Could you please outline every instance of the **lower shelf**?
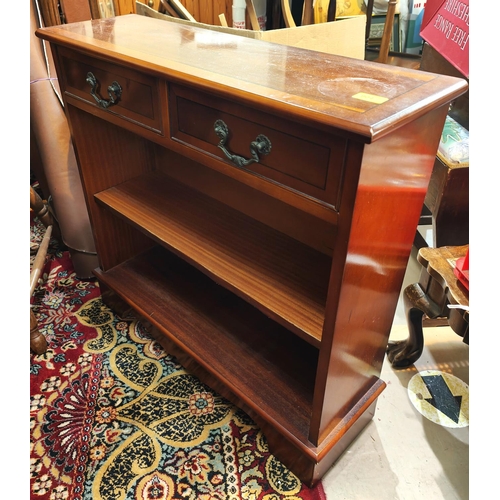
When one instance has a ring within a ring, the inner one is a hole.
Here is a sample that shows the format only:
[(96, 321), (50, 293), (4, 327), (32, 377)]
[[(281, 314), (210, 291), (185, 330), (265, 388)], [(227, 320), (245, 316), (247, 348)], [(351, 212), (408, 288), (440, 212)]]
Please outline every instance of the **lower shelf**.
[(226, 387), (272, 427), (285, 429), (294, 439), (307, 445), (318, 356), (318, 350), (273, 321), (164, 248), (158, 246), (106, 272), (97, 269), (95, 273), (100, 282), (111, 289), (146, 319), (156, 326), (160, 332)]

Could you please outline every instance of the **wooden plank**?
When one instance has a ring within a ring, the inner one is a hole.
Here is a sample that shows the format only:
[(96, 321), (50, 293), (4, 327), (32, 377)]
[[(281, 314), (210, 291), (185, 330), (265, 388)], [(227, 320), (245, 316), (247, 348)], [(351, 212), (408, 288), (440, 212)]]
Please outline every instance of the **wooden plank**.
[(169, 2), (169, 0), (160, 0), (161, 4), (161, 11), (168, 15), (176, 18), (180, 18), (179, 14), (177, 12), (174, 8)]
[(256, 14), (255, 7), (252, 0), (246, 0), (246, 5), (247, 11), (252, 29), (256, 31), (260, 31), (260, 27), (258, 19)]
[(228, 27), (227, 21), (224, 13), (222, 13), (218, 15), (221, 26), (226, 27)]
[(197, 0), (181, 0), (182, 3), (195, 19), (198, 20), (200, 19), (200, 12), (199, 3), (201, 3)]
[(191, 21), (196, 22), (196, 20), (193, 16), (179, 0), (168, 0), (172, 6), (179, 15), (182, 18)]

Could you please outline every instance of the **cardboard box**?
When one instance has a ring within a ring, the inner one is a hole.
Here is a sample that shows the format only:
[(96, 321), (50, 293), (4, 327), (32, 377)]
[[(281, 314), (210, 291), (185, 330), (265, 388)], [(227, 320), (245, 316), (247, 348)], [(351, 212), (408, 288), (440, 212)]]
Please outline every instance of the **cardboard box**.
[[(333, 22), (264, 31), (258, 31), (217, 26), (201, 23), (195, 23), (197, 26), (216, 31), (292, 46), (363, 60), (365, 56), (365, 38), (366, 16), (347, 17)], [(136, 2), (136, 10), (137, 14), (173, 22), (192, 25), (192, 21), (183, 20), (159, 13), (141, 2)]]

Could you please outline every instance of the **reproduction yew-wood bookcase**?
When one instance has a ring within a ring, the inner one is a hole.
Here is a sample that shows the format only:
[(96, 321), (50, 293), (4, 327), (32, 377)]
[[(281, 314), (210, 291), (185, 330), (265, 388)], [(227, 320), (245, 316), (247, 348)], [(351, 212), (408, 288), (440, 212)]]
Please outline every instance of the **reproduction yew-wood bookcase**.
[(154, 325), (159, 341), (200, 379), (245, 410), (263, 430), (273, 454), (309, 486), (317, 482), (373, 416), (377, 399), (386, 384), (379, 378), (397, 302), (449, 103), (468, 88), (465, 80), (268, 43), (131, 14), (119, 17), (39, 29), (36, 35), (51, 43), (99, 256), (99, 267), (95, 272), (105, 297), (117, 296)]

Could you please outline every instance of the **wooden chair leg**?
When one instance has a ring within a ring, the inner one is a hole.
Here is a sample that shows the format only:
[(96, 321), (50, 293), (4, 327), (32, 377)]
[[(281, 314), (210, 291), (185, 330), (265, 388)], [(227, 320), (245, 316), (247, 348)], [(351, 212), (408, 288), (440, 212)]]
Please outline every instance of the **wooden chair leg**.
[(395, 11), (397, 2), (396, 0), (389, 0), (388, 5), (385, 24), (379, 53), (379, 57), (377, 58), (377, 62), (383, 63), (387, 63), (390, 49), (390, 43), (392, 34), (395, 15)]
[(30, 186), (30, 207), (33, 211), (35, 216), (43, 224), (45, 228), (52, 226), (52, 233), (54, 238), (60, 240), (61, 238), (59, 227), (52, 214), (49, 209), (47, 201), (43, 200), (33, 188), (34, 187)]
[(30, 348), (38, 355), (44, 354), (47, 349), (47, 343), (45, 338), (43, 334), (39, 331), (38, 326), (38, 322), (32, 310), (30, 308)]

